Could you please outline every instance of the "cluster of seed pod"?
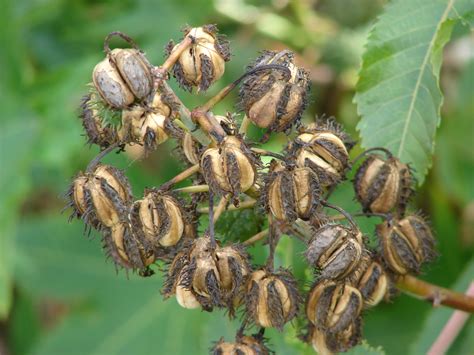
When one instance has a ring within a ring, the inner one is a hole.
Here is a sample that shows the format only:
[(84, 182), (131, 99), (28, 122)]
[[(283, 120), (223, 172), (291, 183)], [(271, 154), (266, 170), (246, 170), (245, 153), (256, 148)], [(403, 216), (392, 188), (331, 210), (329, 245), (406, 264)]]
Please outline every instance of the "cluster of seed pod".
[[(363, 234), (350, 215), (327, 201), (328, 195), (346, 176), (358, 159), (351, 161), (349, 154), (354, 143), (334, 120), (319, 121), (308, 125), (300, 125), (299, 121), (308, 101), (308, 73), (295, 64), (294, 55), (288, 51), (266, 51), (251, 64), (241, 78), (240, 107), (245, 116), (240, 128), (232, 114), (219, 115), (199, 107), (190, 113), (191, 128), (181, 121), (184, 110), (180, 99), (164, 84), (169, 69), (183, 89), (204, 91), (222, 76), (230, 55), (228, 43), (212, 24), (185, 30), (182, 42), (167, 45), (167, 58), (163, 67), (154, 67), (128, 36), (118, 33), (109, 34), (105, 44), (106, 58), (93, 69), (92, 91), (83, 100), (81, 118), (89, 142), (102, 148), (100, 156), (90, 163), (86, 171), (76, 176), (69, 190), (69, 199), (73, 214), (101, 234), (106, 252), (118, 266), (139, 271), (142, 276), (151, 275), (154, 263), (166, 263), (167, 271), (162, 292), (165, 298), (174, 297), (183, 308), (227, 309), (231, 319), (242, 310), (242, 325), (234, 342), (218, 341), (210, 351), (214, 354), (269, 354), (262, 335), (266, 328), (284, 329), (285, 325), (299, 316), (299, 310), (305, 308), (307, 331), (305, 339), (321, 354), (345, 351), (362, 340), (362, 312), (387, 298), (398, 275), (420, 272), (421, 264), (434, 258), (434, 240), (428, 224), (419, 215), (406, 215), (407, 204), (412, 192), (413, 181), (410, 168), (385, 150), (386, 158), (376, 154), (369, 155), (356, 171), (354, 182), (355, 193), (365, 215), (376, 215), (384, 220), (376, 228), (379, 250), (372, 250)], [(158, 187), (146, 189), (141, 199), (134, 199), (129, 182), (121, 170), (98, 162), (105, 154), (117, 148), (126, 149), (126, 144), (139, 144), (149, 153), (170, 137), (175, 139), (187, 168), (175, 178)], [(254, 210), (268, 217), (269, 257), (265, 265), (253, 265), (244, 243), (218, 240), (214, 228), (215, 221), (231, 202), (238, 209), (244, 195), (250, 195), (262, 208)], [(307, 291), (289, 268), (274, 268), (275, 249), (282, 233), (302, 239), (305, 244), (305, 259), (314, 272), (313, 286)], [(256, 143), (247, 139), (243, 128), (245, 121), (264, 129), (264, 138), (275, 132), (289, 132), (287, 147), (276, 154), (255, 147)], [(189, 186), (195, 195), (188, 200), (171, 190), (174, 184), (191, 176), (199, 186)], [(200, 237), (197, 232), (200, 218), (197, 206), (209, 208), (209, 227)], [(133, 48), (109, 50), (109, 39), (117, 35), (129, 42)], [(338, 209), (350, 224), (339, 224), (325, 212), (325, 208)], [(196, 139), (194, 128), (199, 128), (206, 134), (206, 141)], [(261, 330), (251, 337), (244, 334), (251, 326)], [(266, 165), (261, 162), (262, 154), (276, 158)], [(222, 200), (214, 210), (214, 196)]]

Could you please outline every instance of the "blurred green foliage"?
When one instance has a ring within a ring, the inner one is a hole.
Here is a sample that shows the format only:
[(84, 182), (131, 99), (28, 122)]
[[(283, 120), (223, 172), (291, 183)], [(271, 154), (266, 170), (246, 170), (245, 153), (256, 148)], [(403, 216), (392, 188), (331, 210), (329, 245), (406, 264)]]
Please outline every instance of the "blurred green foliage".
[[(67, 225), (67, 215), (60, 212), (64, 204), (62, 196), (75, 173), (84, 168), (98, 149), (86, 146), (76, 109), (87, 88), (93, 66), (103, 57), (102, 42), (107, 33), (117, 30), (130, 34), (147, 53), (153, 64), (163, 60), (163, 48), (169, 39), (180, 37), (180, 28), (186, 24), (217, 23), (222, 33), (229, 36), (234, 55), (222, 80), (207, 93), (207, 98), (241, 74), (246, 65), (261, 49), (290, 47), (298, 53), (297, 60), (312, 72), (312, 100), (305, 119), (310, 122), (317, 115), (335, 115), (356, 138), (357, 112), (352, 100), (366, 34), (385, 2), (378, 0), (350, 1), (286, 1), (196, 0), (166, 1), (107, 1), (67, 0), (15, 1), (3, 0), (0, 15), (0, 74), (0, 100), (2, 111), (0, 126), (0, 354), (180, 354), (203, 353), (222, 336), (232, 339), (239, 322), (227, 320), (222, 312), (207, 313), (181, 309), (173, 298), (165, 303), (159, 293), (161, 285), (160, 276), (143, 279), (134, 274), (116, 273), (112, 264), (105, 261), (95, 234), (89, 240), (82, 235), (83, 227), (79, 220)], [(429, 214), (438, 240), (440, 259), (426, 269), (422, 278), (463, 292), (472, 276), (472, 255), (474, 244), (474, 206), (473, 97), (474, 61), (464, 54), (472, 50), (472, 42), (466, 41), (468, 29), (458, 24), (445, 51), (447, 58), (442, 70), (441, 83), (445, 95), (433, 166), (412, 208)], [(354, 353), (418, 354), (427, 350), (452, 310), (434, 310), (430, 305), (404, 295), (369, 312), (365, 318), (365, 336), (372, 349), (367, 345), (357, 348)], [(137, 196), (141, 195), (144, 187), (157, 185), (178, 173), (179, 165), (171, 155), (173, 144), (167, 144), (146, 160), (138, 160), (131, 155), (110, 156), (106, 161), (126, 170)], [(285, 237), (278, 250), (278, 264), (292, 266), (299, 278), (310, 278), (301, 259), (302, 245)], [(295, 340), (296, 332), (288, 325), (282, 335), (269, 331), (270, 346), (280, 354), (311, 353), (311, 349)], [(472, 318), (451, 349), (452, 354), (468, 354), (472, 347), (474, 323)], [(350, 184), (346, 182), (332, 199), (351, 212), (358, 210), (348, 197), (353, 197)], [(191, 107), (205, 101), (205, 97), (180, 92), (182, 99)], [(216, 112), (234, 111), (235, 92), (216, 108)], [(268, 144), (272, 149), (283, 145), (283, 136), (278, 136)], [(248, 238), (257, 228), (249, 223), (240, 238)], [(365, 233), (372, 234), (374, 220), (363, 225)], [(220, 229), (232, 224), (231, 220), (222, 220)], [(263, 258), (253, 251), (256, 260)]]

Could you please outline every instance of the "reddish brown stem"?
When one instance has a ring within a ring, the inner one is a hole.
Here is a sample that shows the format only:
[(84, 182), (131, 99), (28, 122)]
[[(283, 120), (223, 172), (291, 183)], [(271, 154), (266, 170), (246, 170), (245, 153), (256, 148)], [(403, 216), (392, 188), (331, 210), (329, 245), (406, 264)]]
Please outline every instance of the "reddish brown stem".
[(434, 285), (419, 279), (411, 275), (405, 275), (398, 278), (396, 286), (401, 290), (416, 297), (423, 299), (431, 303), (435, 306), (442, 305), (472, 313), (474, 313), (474, 297), (463, 294), (444, 288)]

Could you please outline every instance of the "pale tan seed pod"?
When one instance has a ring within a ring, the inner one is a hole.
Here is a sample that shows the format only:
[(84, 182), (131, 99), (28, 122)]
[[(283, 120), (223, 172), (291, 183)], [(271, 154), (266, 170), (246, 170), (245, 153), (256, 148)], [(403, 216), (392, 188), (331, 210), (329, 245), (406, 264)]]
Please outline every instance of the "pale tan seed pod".
[(320, 130), (316, 129), (301, 133), (294, 141), (296, 160), (297, 167), (310, 167), (318, 176), (322, 185), (327, 186), (333, 185), (344, 179), (345, 173), (349, 166), (349, 154), (345, 144), (336, 131), (328, 130)]
[(248, 71), (255, 69), (259, 66), (271, 64), (279, 64), (288, 69), (286, 71), (277, 69), (262, 71), (257, 72), (246, 77), (241, 87), (240, 93), (241, 105), (249, 119), (256, 125), (262, 128), (266, 128), (271, 132), (275, 131), (280, 132), (285, 131), (298, 122), (307, 104), (308, 78), (308, 74), (304, 69), (296, 67), (293, 60), (293, 53), (286, 51), (279, 52), (265, 51), (255, 62), (248, 67)]
[(175, 292), (177, 301), (180, 306), (187, 309), (195, 309), (201, 307), (201, 303), (199, 301), (190, 289), (182, 285), (184, 275), (181, 274), (178, 279)]
[(305, 256), (309, 264), (319, 269), (321, 278), (336, 279), (341, 279), (347, 276), (353, 272), (360, 262), (363, 250), (363, 246), (362, 235), (360, 231), (356, 231), (339, 224), (328, 224), (316, 230), (308, 243), (308, 247), (305, 253)]
[(373, 307), (380, 303), (387, 295), (390, 287), (390, 281), (388, 276), (381, 264), (375, 260), (369, 253), (364, 253), (358, 266), (348, 278), (351, 284), (360, 291), (366, 308)]
[(306, 307), (306, 314), (310, 322), (319, 329), (326, 333), (332, 332), (337, 333), (345, 329), (359, 317), (363, 307), (363, 302), (361, 294), (355, 287), (343, 282), (337, 283), (330, 280), (324, 280), (317, 283), (309, 292)]
[(87, 209), (85, 190), (85, 187), (88, 181), (88, 177), (80, 173), (74, 180), (71, 186), (69, 194), (70, 195), (71, 205), (74, 209), (73, 216), (81, 217), (86, 211)]
[(106, 104), (114, 108), (122, 109), (127, 107), (135, 101), (135, 98), (132, 92), (122, 78), (116, 68), (111, 62), (109, 58), (105, 58), (95, 66), (92, 77), (94, 86)]
[(407, 202), (411, 194), (411, 189), (412, 179), (408, 166), (402, 163), (396, 157), (391, 157), (384, 161), (380, 156), (372, 155), (364, 161), (357, 171), (354, 181), (354, 186), (357, 198), (366, 212), (383, 213), (387, 213), (397, 207), (403, 213)]
[(315, 215), (319, 202), (321, 190), (317, 176), (311, 169), (304, 167), (305, 168), (286, 169), (279, 165), (275, 164), (272, 168), (267, 182), (266, 203), (269, 210), (276, 219), (281, 221), (294, 222), (298, 217), (306, 221)]
[(382, 257), (387, 267), (397, 274), (418, 273), (423, 262), (430, 261), (436, 256), (434, 249), (435, 242), (429, 226), (420, 216), (414, 215), (410, 215), (401, 220), (387, 221), (382, 224), (378, 225), (376, 230), (380, 241)]
[[(190, 91), (195, 87), (200, 91), (206, 91), (210, 85), (221, 78), (225, 70), (225, 62), (230, 60), (230, 55), (228, 42), (221, 37), (217, 35), (217, 27), (210, 25), (205, 26), (185, 29), (185, 38), (192, 37), (193, 43), (189, 49), (185, 50), (179, 57), (173, 68), (174, 75), (181, 87)], [(172, 54), (180, 44), (174, 46), (172, 42), (168, 46), (168, 53)]]
[(162, 247), (169, 247), (177, 245), (184, 235), (185, 223), (182, 209), (179, 202), (173, 197), (169, 195), (159, 193), (152, 190), (145, 194), (144, 198), (135, 202), (131, 210), (131, 219), (134, 225), (139, 228), (149, 243), (156, 249)]
[(233, 195), (234, 199), (237, 198), (239, 193), (247, 191), (255, 183), (256, 175), (256, 170), (252, 154), (242, 141), (235, 136), (227, 136), (220, 145), (219, 147), (211, 147), (204, 151), (201, 158), (201, 166), (206, 183), (216, 192), (222, 195), (229, 193)]
[(297, 282), (288, 271), (281, 270), (275, 273), (271, 273), (264, 270), (257, 270), (251, 274), (247, 288), (246, 309), (247, 315), (257, 326), (266, 327), (274, 327), (281, 331), (284, 325), (296, 316), (299, 308), (300, 298), (297, 288)]
[(223, 338), (218, 341), (211, 350), (210, 354), (213, 355), (266, 355), (270, 354), (270, 350), (266, 346), (263, 341), (263, 339), (257, 338), (258, 336), (237, 336), (235, 342), (225, 342)]
[(198, 144), (194, 139), (190, 133), (186, 132), (185, 132), (183, 136), (181, 146), (182, 144), (182, 149), (187, 160), (193, 165), (199, 164), (200, 160), (199, 159), (199, 148)]

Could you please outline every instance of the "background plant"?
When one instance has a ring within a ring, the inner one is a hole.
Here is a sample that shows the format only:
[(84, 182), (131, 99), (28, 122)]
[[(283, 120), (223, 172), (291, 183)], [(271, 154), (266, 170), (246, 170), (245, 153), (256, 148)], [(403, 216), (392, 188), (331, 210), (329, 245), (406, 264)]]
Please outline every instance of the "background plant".
[[(159, 62), (161, 49), (168, 39), (179, 37), (176, 24), (220, 22), (221, 31), (231, 36), (236, 56), (227, 67), (224, 82), (232, 81), (259, 48), (280, 48), (280, 42), (299, 51), (304, 62), (313, 72), (313, 101), (307, 115), (310, 120), (315, 113), (335, 114), (351, 131), (359, 120), (352, 102), (353, 90), (365, 35), (374, 16), (381, 8), (381, 3), (367, 2), (367, 6), (355, 6), (349, 19), (339, 2), (317, 3), (316, 12), (305, 11), (305, 2), (258, 5), (236, 3), (242, 11), (228, 9), (233, 2), (219, 2), (207, 13), (191, 10), (203, 7), (198, 1), (180, 5), (144, 3), (119, 5), (106, 3), (88, 7), (83, 3), (54, 2), (40, 4), (7, 4), (2, 29), (4, 68), (10, 68), (3, 75), (2, 167), (2, 194), (2, 219), (2, 279), (6, 286), (1, 287), (4, 314), (8, 314), (8, 332), (3, 332), (14, 352), (72, 353), (83, 345), (81, 339), (88, 338), (91, 349), (98, 353), (145, 352), (152, 347), (146, 334), (151, 328), (168, 340), (162, 349), (177, 352), (187, 344), (177, 340), (169, 321), (179, 319), (190, 327), (182, 330), (190, 337), (202, 339), (202, 348), (207, 349), (210, 339), (215, 339), (216, 329), (225, 329), (218, 319), (208, 318), (198, 313), (190, 315), (168, 304), (163, 309), (155, 285), (137, 280), (123, 280), (123, 276), (114, 277), (111, 264), (105, 264), (96, 246), (79, 238), (81, 227), (77, 224), (64, 228), (63, 220), (54, 218), (62, 204), (58, 197), (65, 189), (69, 178), (93, 156), (77, 138), (81, 127), (73, 117), (91, 67), (100, 59), (100, 44), (105, 34), (118, 28), (136, 37), (154, 62)], [(459, 277), (458, 291), (465, 290), (469, 281), (470, 242), (472, 218), (472, 153), (469, 147), (471, 123), (468, 119), (472, 109), (472, 64), (462, 59), (469, 45), (465, 37), (467, 27), (457, 21), (453, 28), (452, 41), (446, 51), (441, 81), (446, 95), (441, 126), (436, 138), (435, 161), (417, 201), (418, 205), (431, 214), (442, 258), (426, 272), (426, 279), (448, 287)], [(381, 307), (367, 317), (365, 333), (371, 345), (381, 345), (388, 353), (428, 348), (448, 315), (435, 316), (440, 310), (431, 311), (430, 306), (402, 296), (395, 304)], [(136, 161), (128, 169), (137, 190), (174, 176), (174, 170), (160, 171), (159, 166), (172, 166), (173, 162), (160, 161), (166, 154), (156, 154), (145, 162)], [(452, 351), (472, 348), (465, 340), (473, 325), (465, 329)], [(274, 348), (283, 352), (293, 347), (292, 341), (272, 337)], [(164, 22), (157, 32), (151, 8), (159, 6)], [(122, 309), (125, 301), (129, 308), (119, 314), (111, 310)], [(115, 157), (110, 157), (110, 162), (123, 167)], [(385, 331), (387, 323), (397, 335)], [(253, 48), (251, 37), (256, 36), (258, 42)], [(207, 324), (199, 330), (191, 324)], [(281, 248), (298, 247), (290, 242)], [(236, 25), (242, 20), (246, 20), (246, 26)], [(247, 14), (236, 19), (237, 12)], [(415, 311), (420, 316), (414, 320), (412, 316)], [(198, 99), (190, 97), (189, 101), (198, 103)], [(299, 260), (289, 261), (297, 266)]]

